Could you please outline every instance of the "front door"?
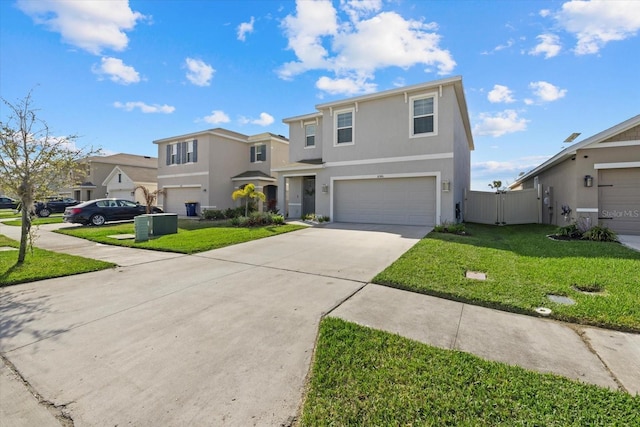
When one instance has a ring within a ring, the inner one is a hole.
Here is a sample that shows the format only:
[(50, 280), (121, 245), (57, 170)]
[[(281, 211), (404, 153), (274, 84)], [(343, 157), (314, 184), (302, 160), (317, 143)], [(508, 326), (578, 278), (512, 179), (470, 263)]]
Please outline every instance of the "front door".
[(303, 217), (308, 214), (315, 214), (315, 185), (316, 181), (315, 177), (303, 177), (303, 188), (302, 209), (302, 213)]

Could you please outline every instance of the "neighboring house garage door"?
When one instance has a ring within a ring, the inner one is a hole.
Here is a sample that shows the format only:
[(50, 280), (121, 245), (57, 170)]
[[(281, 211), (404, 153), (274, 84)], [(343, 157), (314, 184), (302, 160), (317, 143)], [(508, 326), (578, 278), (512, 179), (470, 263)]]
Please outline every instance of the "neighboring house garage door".
[(599, 217), (602, 224), (610, 228), (619, 234), (629, 234), (640, 235), (640, 168), (626, 168), (624, 169), (604, 169), (599, 171), (599, 178), (598, 182), (599, 190)]
[(411, 178), (362, 179), (354, 180), (335, 180), (334, 185), (334, 220), (340, 222), (416, 225), (435, 225), (436, 215), (436, 204), (435, 177)]
[(125, 200), (135, 201), (135, 197), (131, 195), (131, 190), (110, 190), (108, 196), (110, 198), (124, 199)]

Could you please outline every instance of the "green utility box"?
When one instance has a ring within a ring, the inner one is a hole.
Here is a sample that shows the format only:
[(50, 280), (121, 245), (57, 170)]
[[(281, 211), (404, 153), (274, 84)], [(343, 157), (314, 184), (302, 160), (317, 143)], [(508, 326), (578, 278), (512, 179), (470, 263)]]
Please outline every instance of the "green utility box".
[(150, 234), (153, 236), (158, 236), (170, 234), (176, 234), (178, 230), (178, 215), (174, 213), (158, 213), (160, 214), (142, 215), (148, 217), (149, 221)]
[(139, 215), (134, 218), (135, 242), (143, 242), (149, 240), (149, 219), (147, 215)]

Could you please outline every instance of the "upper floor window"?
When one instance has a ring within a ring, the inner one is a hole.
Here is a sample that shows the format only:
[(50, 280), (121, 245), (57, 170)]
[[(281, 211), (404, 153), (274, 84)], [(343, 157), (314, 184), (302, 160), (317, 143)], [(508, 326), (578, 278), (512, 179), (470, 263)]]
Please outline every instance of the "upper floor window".
[(354, 144), (354, 123), (353, 116), (354, 110), (352, 109), (350, 110), (335, 113), (335, 125), (336, 129), (335, 142), (336, 145), (341, 144)]
[(197, 163), (197, 140), (193, 140), (191, 141), (186, 141), (167, 145), (166, 152), (166, 165), (182, 164), (189, 163)]
[(411, 137), (427, 136), (437, 134), (437, 122), (436, 118), (437, 104), (437, 96), (434, 94), (411, 97), (411, 128), (410, 132)]
[(266, 148), (266, 144), (258, 144), (260, 145), (251, 146), (250, 151), (250, 161), (251, 163), (260, 162), (266, 161), (266, 156), (267, 152)]
[(305, 125), (305, 147), (313, 147), (315, 146), (316, 124), (309, 124)]

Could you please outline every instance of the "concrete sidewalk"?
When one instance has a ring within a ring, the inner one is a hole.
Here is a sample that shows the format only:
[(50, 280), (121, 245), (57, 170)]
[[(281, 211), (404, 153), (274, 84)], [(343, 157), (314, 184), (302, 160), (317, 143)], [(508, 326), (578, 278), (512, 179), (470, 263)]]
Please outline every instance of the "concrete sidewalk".
[[(640, 335), (586, 327), (498, 311), (366, 283), (430, 230), (418, 227), (367, 226), (330, 224), (189, 256), (107, 246), (48, 232), (61, 225), (42, 226), (38, 247), (116, 262), (119, 268), (0, 289), (0, 307), (3, 328), (0, 334), (0, 353), (16, 368), (20, 378), (0, 364), (0, 425), (60, 425), (54, 414), (68, 414), (76, 425), (177, 425), (181, 424), (248, 425), (285, 425), (296, 415), (311, 360), (318, 324), (323, 316), (330, 315), (411, 338), (438, 347), (469, 352), (485, 358), (633, 393), (640, 393)], [(0, 233), (15, 238), (20, 228), (0, 225)], [(8, 391), (22, 398), (4, 398)], [(35, 391), (44, 405), (33, 397)]]

